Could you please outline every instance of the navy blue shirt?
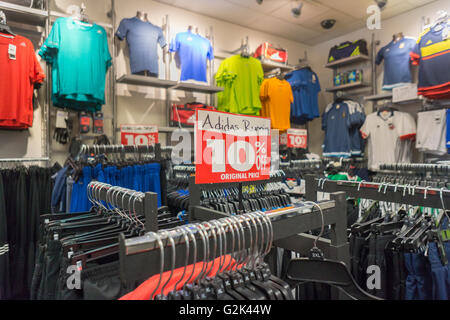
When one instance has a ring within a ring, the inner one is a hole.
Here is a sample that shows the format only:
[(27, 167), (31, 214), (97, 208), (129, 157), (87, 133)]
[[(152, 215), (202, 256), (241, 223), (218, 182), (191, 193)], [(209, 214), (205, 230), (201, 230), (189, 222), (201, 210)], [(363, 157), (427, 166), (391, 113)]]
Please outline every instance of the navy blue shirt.
[(392, 41), (378, 52), (375, 63), (380, 64), (384, 58), (384, 71), (383, 90), (391, 90), (391, 89), (411, 82), (412, 80), (410, 66), (410, 53), (414, 48), (416, 44), (416, 39), (405, 37), (397, 42)]
[(293, 91), (294, 101), (291, 106), (291, 123), (303, 124), (320, 116), (318, 106), (318, 94), (321, 90), (318, 75), (308, 68), (304, 68), (302, 69), (296, 70), (286, 75), (285, 79), (290, 83)]
[(143, 21), (136, 17), (128, 18), (122, 20), (116, 33), (116, 36), (121, 40), (126, 38), (129, 47), (131, 72), (134, 74), (145, 71), (158, 75), (158, 64), (157, 43), (162, 47), (167, 45), (161, 28), (152, 24), (149, 22)]
[(351, 120), (351, 116), (349, 108), (346, 103), (341, 103), (337, 104), (335, 103), (328, 106), (322, 116), (322, 128), (325, 132), (325, 137), (323, 147), (323, 156), (328, 157), (341, 157), (348, 158), (352, 156), (351, 151), (352, 143), (349, 131), (352, 125)]
[(207, 59), (211, 60), (214, 58), (213, 49), (210, 41), (207, 39), (197, 34), (188, 31), (176, 34), (175, 39), (171, 42), (170, 51), (173, 52), (178, 52), (181, 65), (181, 81), (190, 80), (194, 80), (203, 82), (207, 82), (206, 74), (207, 72)]

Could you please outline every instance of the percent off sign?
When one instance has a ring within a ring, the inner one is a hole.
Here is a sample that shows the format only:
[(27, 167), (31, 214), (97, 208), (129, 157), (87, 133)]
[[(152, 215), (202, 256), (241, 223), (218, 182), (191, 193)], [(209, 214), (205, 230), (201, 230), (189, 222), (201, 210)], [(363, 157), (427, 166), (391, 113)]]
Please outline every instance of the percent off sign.
[(196, 183), (233, 182), (269, 179), (271, 138), (270, 133), (270, 120), (258, 117), (250, 117), (217, 112), (199, 110), (197, 115), (198, 119), (195, 130), (196, 152)]

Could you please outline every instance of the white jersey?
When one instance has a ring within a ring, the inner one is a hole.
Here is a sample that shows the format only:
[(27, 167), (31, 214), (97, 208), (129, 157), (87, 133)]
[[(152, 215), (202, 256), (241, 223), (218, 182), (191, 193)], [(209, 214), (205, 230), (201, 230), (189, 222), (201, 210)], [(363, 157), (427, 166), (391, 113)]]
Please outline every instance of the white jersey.
[(382, 113), (376, 112), (368, 115), (361, 129), (361, 133), (364, 139), (368, 139), (368, 165), (371, 170), (378, 170), (380, 164), (391, 163), (407, 163), (412, 161), (412, 153), (410, 140), (416, 136), (416, 125), (413, 117), (407, 113), (395, 111), (391, 112)]
[(447, 126), (446, 121), (446, 109), (436, 110), (424, 112), (419, 112), (418, 115), (417, 134), (416, 147), (420, 151), (437, 155), (442, 155), (447, 154), (446, 139)]

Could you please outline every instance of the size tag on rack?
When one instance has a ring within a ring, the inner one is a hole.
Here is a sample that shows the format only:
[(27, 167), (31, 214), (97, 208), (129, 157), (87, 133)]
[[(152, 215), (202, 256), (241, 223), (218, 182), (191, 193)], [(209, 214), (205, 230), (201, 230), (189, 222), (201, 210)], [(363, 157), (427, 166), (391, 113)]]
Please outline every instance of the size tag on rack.
[(16, 60), (16, 51), (17, 47), (15, 45), (11, 44), (10, 43), (8, 47), (8, 51), (9, 59), (12, 60)]
[(155, 145), (158, 141), (158, 127), (155, 125), (121, 125), (121, 144), (126, 145)]
[(301, 148), (306, 149), (307, 147), (307, 130), (303, 129), (288, 129), (287, 132), (287, 146), (290, 148)]
[(270, 120), (262, 117), (244, 116), (215, 111), (197, 110), (195, 126), (195, 153), (196, 171), (195, 180), (197, 184), (253, 181), (260, 180), (270, 179), (271, 147), (271, 131)]

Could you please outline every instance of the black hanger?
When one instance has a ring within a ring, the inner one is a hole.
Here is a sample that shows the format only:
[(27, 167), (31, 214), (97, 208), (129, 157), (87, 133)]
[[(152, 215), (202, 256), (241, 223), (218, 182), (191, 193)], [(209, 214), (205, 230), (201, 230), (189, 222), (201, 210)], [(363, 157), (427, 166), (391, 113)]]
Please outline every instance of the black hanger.
[(358, 285), (345, 264), (343, 262), (325, 259), (321, 260), (317, 259), (303, 258), (298, 258), (290, 260), (287, 270), (287, 281), (293, 286), (298, 286), (300, 283), (311, 282), (327, 284), (340, 289), (352, 299), (357, 300), (383, 300), (366, 292)]
[(3, 11), (0, 10), (0, 33), (9, 34), (13, 36), (17, 35), (13, 33), (10, 28), (7, 24), (6, 16)]

